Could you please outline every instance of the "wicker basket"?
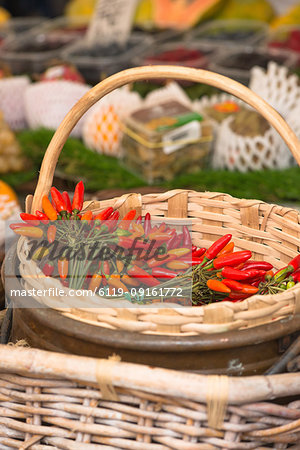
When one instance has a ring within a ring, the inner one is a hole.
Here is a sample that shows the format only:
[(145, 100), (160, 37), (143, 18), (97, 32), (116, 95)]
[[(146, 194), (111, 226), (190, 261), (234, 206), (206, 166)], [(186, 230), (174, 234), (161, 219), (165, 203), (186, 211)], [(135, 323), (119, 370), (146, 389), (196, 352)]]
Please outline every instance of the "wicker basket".
[[(258, 449), (299, 449), (300, 430), (300, 377), (297, 373), (239, 378), (222, 376), (207, 376), (119, 362), (116, 356), (110, 360), (96, 359), (0, 345), (0, 448), (4, 450), (13, 448), (39, 450), (55, 449), (86, 450), (104, 449), (163, 450), (179, 449), (183, 450)], [(300, 360), (296, 358), (287, 365), (293, 370), (300, 367)], [(294, 357), (300, 348), (299, 340), (288, 353)]]
[[(228, 232), (233, 234), (236, 247), (241, 250), (251, 250), (255, 259), (265, 259), (271, 262), (275, 268), (280, 268), (299, 252), (300, 222), (300, 215), (298, 211), (254, 200), (237, 199), (225, 194), (217, 193), (175, 190), (170, 192), (144, 195), (130, 194), (110, 200), (89, 202), (84, 206), (96, 212), (110, 205), (119, 210), (122, 217), (131, 207), (143, 214), (149, 211), (154, 218), (167, 217), (169, 221), (182, 219), (190, 221), (192, 225), (192, 237), (195, 245), (207, 246), (218, 237)], [(132, 308), (130, 303), (125, 300), (121, 303), (98, 297), (94, 307), (100, 306), (97, 312), (90, 309), (64, 310), (60, 298), (45, 298), (44, 303), (61, 311), (61, 314), (103, 327), (159, 334), (194, 335), (246, 328), (297, 315), (300, 311), (300, 285), (296, 286), (281, 294), (261, 296), (256, 295), (240, 303), (223, 302), (195, 308), (191, 307), (173, 308), (162, 303), (148, 307)], [(42, 196), (49, 193), (57, 160), (63, 146), (71, 131), (85, 112), (102, 97), (120, 86), (143, 79), (164, 77), (203, 82), (222, 89), (238, 97), (259, 111), (276, 129), (285, 140), (296, 160), (300, 165), (300, 144), (296, 136), (279, 114), (263, 100), (247, 88), (223, 76), (202, 70), (171, 66), (151, 66), (127, 70), (106, 79), (89, 91), (71, 110), (61, 124), (54, 136), (45, 154), (37, 187), (34, 196), (28, 196), (26, 203), (28, 211), (40, 209)], [(43, 288), (46, 279), (38, 269), (36, 264), (26, 259), (27, 240), (21, 237), (17, 251), (20, 261), (20, 272), (26, 286), (30, 287), (37, 283)], [(58, 280), (53, 280), (52, 286), (62, 287)], [(63, 304), (68, 301), (68, 289)]]

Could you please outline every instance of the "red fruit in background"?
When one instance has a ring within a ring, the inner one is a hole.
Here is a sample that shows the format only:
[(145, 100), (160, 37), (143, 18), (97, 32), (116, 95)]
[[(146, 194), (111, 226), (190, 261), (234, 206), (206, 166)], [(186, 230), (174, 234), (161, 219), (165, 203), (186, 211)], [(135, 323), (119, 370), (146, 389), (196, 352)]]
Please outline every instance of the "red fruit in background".
[(81, 83), (85, 84), (85, 81), (81, 75), (77, 70), (76, 68), (70, 65), (64, 64), (63, 65), (59, 65), (48, 68), (42, 75), (40, 80), (43, 81), (56, 81), (61, 80)]

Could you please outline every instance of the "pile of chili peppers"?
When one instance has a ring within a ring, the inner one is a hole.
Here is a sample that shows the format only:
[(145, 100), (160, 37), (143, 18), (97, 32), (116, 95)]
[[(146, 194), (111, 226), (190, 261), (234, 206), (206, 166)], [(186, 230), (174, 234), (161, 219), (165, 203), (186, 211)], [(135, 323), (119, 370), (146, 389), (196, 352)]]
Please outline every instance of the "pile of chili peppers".
[[(59, 278), (64, 286), (76, 289), (90, 289), (97, 293), (105, 287), (125, 293), (134, 288), (145, 287), (151, 288), (178, 285), (183, 285), (188, 278), (192, 281), (192, 302), (195, 306), (222, 301), (241, 301), (255, 294), (275, 294), (290, 288), (300, 281), (300, 254), (281, 270), (275, 272), (269, 262), (251, 260), (251, 251), (235, 251), (231, 233), (222, 236), (207, 249), (193, 246), (189, 230), (184, 225), (180, 233), (174, 228), (170, 228), (165, 222), (153, 225), (150, 214), (136, 217), (136, 210), (131, 210), (120, 220), (120, 212), (109, 207), (95, 215), (90, 211), (83, 212), (84, 186), (82, 180), (76, 186), (72, 202), (67, 192), (60, 193), (55, 187), (51, 187), (51, 200), (45, 195), (42, 200), (42, 211), (37, 211), (33, 214), (20, 213), (23, 222), (10, 225), (16, 234), (37, 240), (44, 239), (38, 247), (34, 247), (31, 255), (46, 276)], [(90, 246), (104, 242), (112, 251), (109, 257), (90, 257)], [(76, 250), (83, 248), (83, 259), (71, 258), (67, 250)], [(58, 243), (56, 260), (50, 259), (50, 246)], [(120, 258), (116, 248), (121, 248), (131, 256), (130, 260)]]

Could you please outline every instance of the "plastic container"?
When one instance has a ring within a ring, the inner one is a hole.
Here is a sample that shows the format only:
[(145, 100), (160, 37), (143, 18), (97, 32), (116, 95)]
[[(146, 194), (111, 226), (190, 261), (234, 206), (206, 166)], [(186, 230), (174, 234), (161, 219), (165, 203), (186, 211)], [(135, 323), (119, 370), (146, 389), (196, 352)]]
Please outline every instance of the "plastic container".
[(117, 72), (132, 66), (134, 57), (144, 52), (147, 48), (151, 46), (153, 42), (152, 38), (136, 32), (137, 33), (132, 33), (125, 48), (122, 49), (115, 44), (113, 44), (108, 48), (101, 47), (101, 43), (98, 45), (90, 46), (86, 40), (81, 41), (69, 46), (62, 52), (62, 56), (65, 61), (72, 64), (77, 68), (88, 83), (93, 84), (97, 83), (104, 78)]
[(20, 17), (16, 18), (13, 18), (8, 21), (0, 25), (0, 45), (3, 43), (4, 39), (7, 40), (13, 38), (17, 36), (21, 33), (25, 32), (44, 23), (47, 19), (43, 17)]
[(253, 67), (258, 66), (266, 69), (270, 61), (273, 61), (280, 65), (290, 68), (294, 68), (296, 66), (297, 58), (294, 53), (284, 50), (270, 49), (261, 47), (257, 48), (249, 47), (240, 47), (230, 51), (219, 50), (210, 64), (210, 70), (232, 78), (246, 85), (249, 83), (250, 75), (250, 71)]
[(266, 38), (268, 27), (265, 23), (253, 20), (241, 20), (233, 19), (231, 20), (217, 20), (208, 22), (203, 25), (196, 28), (189, 33), (189, 38), (193, 40), (198, 40), (210, 43), (216, 45), (256, 45)]
[(205, 122), (199, 114), (175, 100), (169, 101), (137, 110), (127, 118), (123, 127), (124, 134), (122, 146), (123, 161), (126, 166), (149, 183), (153, 183), (172, 179), (181, 172), (185, 173), (198, 171), (205, 166), (211, 145), (212, 137), (212, 128), (209, 122)]
[(14, 74), (22, 74), (27, 73), (31, 74), (44, 72), (52, 60), (58, 59), (62, 48), (83, 36), (87, 28), (86, 19), (80, 18), (61, 18), (45, 22), (41, 27), (36, 27), (24, 33), (20, 36), (10, 39), (2, 46), (0, 53), (0, 62), (4, 62), (10, 66), (11, 70)]
[(195, 42), (187, 42), (183, 40), (176, 42), (169, 42), (151, 47), (148, 51), (134, 58), (134, 65), (139, 66), (143, 65), (168, 64), (192, 67), (195, 68), (207, 68), (208, 64), (208, 57), (215, 49), (211, 46), (206, 45), (202, 46)]

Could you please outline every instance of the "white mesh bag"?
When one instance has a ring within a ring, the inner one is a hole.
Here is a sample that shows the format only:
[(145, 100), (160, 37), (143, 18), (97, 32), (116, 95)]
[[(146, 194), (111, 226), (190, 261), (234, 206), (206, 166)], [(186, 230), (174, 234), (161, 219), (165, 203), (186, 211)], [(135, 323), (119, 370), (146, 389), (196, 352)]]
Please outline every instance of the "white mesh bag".
[[(38, 82), (29, 86), (25, 92), (25, 106), (26, 118), (30, 128), (37, 129), (35, 128), (43, 127), (56, 130), (68, 112), (74, 105), (85, 93), (89, 91), (90, 86), (84, 84), (62, 80), (56, 81)], [(84, 120), (84, 116), (78, 123), (70, 135), (76, 137), (81, 137), (82, 128)]]
[(5, 78), (0, 80), (0, 110), (3, 111), (5, 121), (9, 125), (11, 129), (16, 130), (22, 129), (26, 127), (26, 121), (24, 103), (24, 93), (26, 88), (30, 85), (30, 79), (26, 76), (17, 76), (15, 77), (11, 77)]
[[(228, 118), (220, 126), (218, 133), (213, 160), (213, 168), (226, 168), (230, 170), (238, 170), (244, 172), (249, 170), (276, 169), (283, 169), (293, 166), (295, 162), (284, 142), (278, 134), (271, 128), (266, 131), (264, 135), (253, 137), (247, 137), (241, 136), (232, 131), (230, 127), (233, 118)], [(300, 89), (297, 76), (289, 73), (287, 68), (279, 66), (275, 63), (269, 63), (267, 72), (260, 68), (256, 67), (251, 71), (250, 89), (257, 93), (277, 110), (294, 130), (300, 138)]]
[(121, 129), (120, 122), (133, 111), (141, 106), (142, 101), (139, 95), (134, 92), (130, 92), (127, 85), (110, 93), (94, 105), (87, 114), (84, 122), (83, 131), (83, 139), (86, 146), (98, 152), (113, 156), (120, 156), (121, 139), (123, 134)]

